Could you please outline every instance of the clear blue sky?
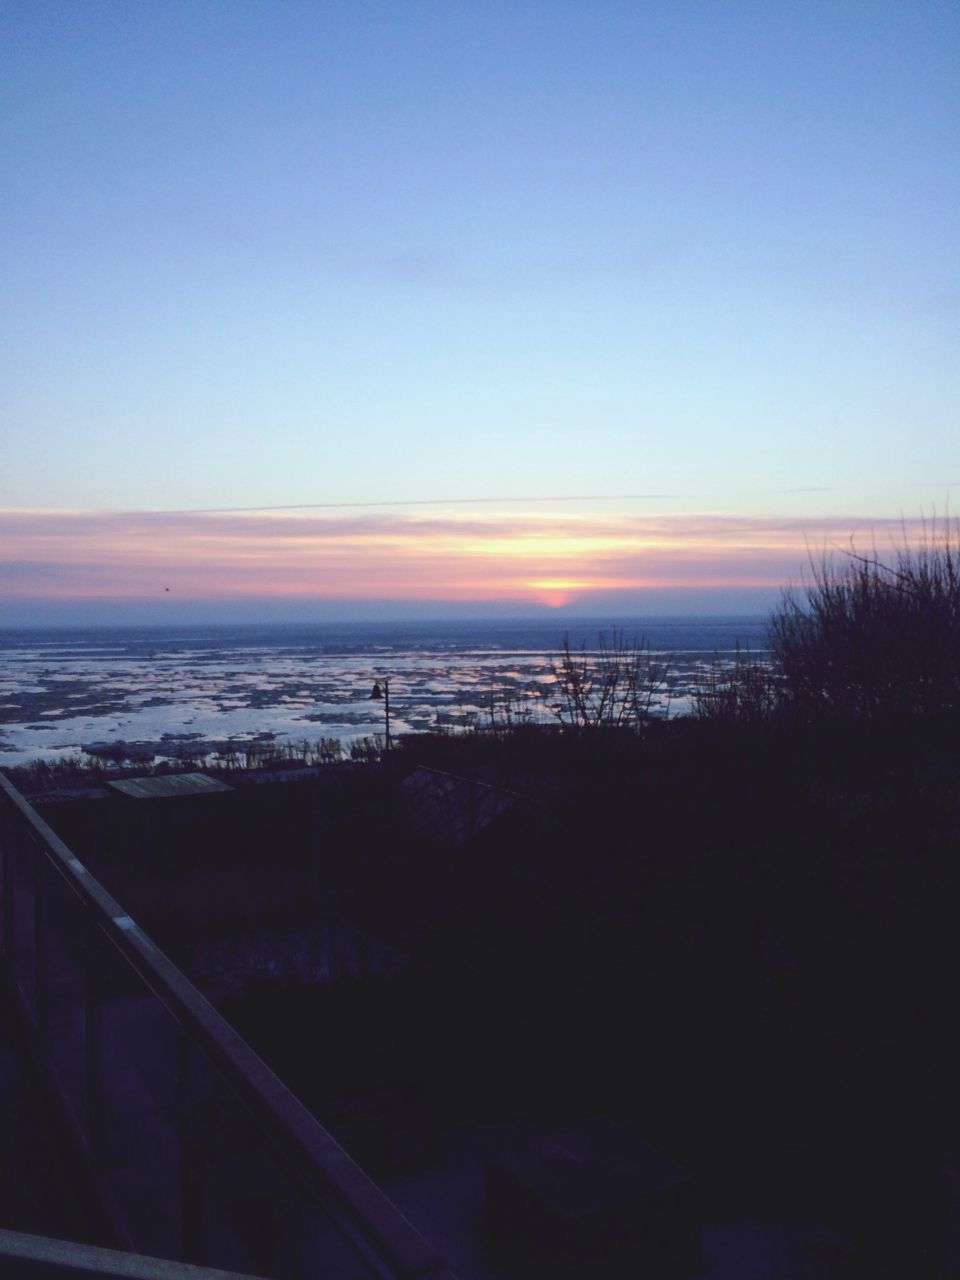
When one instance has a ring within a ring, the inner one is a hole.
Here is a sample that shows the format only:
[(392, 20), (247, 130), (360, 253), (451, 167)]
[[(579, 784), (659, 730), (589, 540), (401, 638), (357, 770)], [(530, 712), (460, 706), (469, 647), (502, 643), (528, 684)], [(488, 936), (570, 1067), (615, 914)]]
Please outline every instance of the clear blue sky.
[(957, 337), (960, 182), (960, 9), (936, 2), (671, 3), (388, 3), (7, 1), (0, 10), (0, 255), (5, 283), (0, 384), (4, 444), (0, 508), (169, 509), (406, 499), (638, 493), (656, 496), (589, 508), (640, 516), (688, 512), (865, 519), (943, 508), (960, 482)]

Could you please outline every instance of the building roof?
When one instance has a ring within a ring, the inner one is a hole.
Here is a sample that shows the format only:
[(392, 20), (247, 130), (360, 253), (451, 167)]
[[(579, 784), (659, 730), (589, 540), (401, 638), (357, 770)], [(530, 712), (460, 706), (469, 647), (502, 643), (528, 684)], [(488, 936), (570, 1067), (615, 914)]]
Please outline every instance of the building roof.
[(468, 843), (492, 823), (520, 803), (518, 796), (499, 788), (420, 765), (400, 783), (411, 825), (421, 836), (463, 844)]
[(538, 1136), (522, 1138), (497, 1152), (491, 1161), (508, 1175), (516, 1186), (561, 1218), (580, 1218), (691, 1182), (690, 1170), (636, 1137), (606, 1116), (595, 1116)]
[(191, 772), (150, 776), (112, 781), (106, 785), (124, 796), (136, 800), (146, 800), (203, 795), (230, 792), (234, 790), (231, 786), (199, 772)]

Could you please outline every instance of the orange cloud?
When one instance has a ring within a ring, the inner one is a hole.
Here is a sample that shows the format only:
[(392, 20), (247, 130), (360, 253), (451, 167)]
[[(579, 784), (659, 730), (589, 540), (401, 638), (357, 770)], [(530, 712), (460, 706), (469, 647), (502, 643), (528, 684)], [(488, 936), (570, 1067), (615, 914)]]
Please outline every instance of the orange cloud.
[(846, 546), (854, 533), (869, 547), (871, 538), (911, 538), (921, 533), (919, 522), (908, 528), (898, 520), (798, 519), (699, 514), (658, 516), (468, 516), (404, 515), (100, 513), (0, 510), (0, 598), (17, 599), (152, 598), (170, 588), (181, 599), (266, 597), (451, 600), (498, 600), (561, 605), (598, 591), (671, 587), (775, 587), (801, 575), (811, 547)]

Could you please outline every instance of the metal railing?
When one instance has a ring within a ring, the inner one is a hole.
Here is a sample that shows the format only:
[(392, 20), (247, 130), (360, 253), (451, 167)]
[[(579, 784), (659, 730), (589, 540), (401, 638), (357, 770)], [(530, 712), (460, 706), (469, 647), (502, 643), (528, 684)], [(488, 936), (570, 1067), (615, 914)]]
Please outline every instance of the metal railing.
[(2, 858), (2, 945), (7, 978), (24, 1016), (36, 1057), (57, 1093), (98, 1195), (123, 1245), (136, 1253), (289, 1280), (354, 1280), (374, 1276), (402, 1280), (453, 1280), (444, 1262), (265, 1064), (102, 887), (7, 780), (0, 774), (0, 854)]
[(0, 1229), (0, 1272), (5, 1280), (250, 1280), (249, 1276), (207, 1267), (198, 1267), (178, 1261), (171, 1261), (94, 1246)]

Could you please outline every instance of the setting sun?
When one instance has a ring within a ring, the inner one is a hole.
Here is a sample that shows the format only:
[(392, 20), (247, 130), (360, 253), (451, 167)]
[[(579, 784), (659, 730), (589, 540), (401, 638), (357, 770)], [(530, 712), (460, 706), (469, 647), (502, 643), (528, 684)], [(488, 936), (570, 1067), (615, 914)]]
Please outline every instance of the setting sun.
[(565, 579), (543, 579), (529, 584), (538, 602), (551, 608), (562, 608), (569, 604), (573, 598), (576, 591), (589, 587), (590, 583)]

